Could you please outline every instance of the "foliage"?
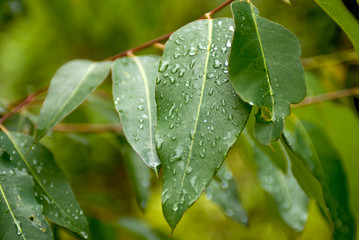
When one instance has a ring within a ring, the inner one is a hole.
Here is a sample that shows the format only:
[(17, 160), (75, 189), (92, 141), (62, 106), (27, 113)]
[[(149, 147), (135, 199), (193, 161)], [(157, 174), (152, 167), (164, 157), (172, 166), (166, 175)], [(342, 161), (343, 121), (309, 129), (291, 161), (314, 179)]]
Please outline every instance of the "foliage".
[[(213, 206), (201, 199), (202, 194), (218, 206), (227, 217), (242, 225), (234, 234), (218, 230), (218, 236), (225, 235), (229, 238), (249, 238), (248, 228), (259, 226), (262, 232), (251, 236), (259, 239), (270, 234), (274, 238), (300, 239), (309, 236), (316, 238), (314, 233), (318, 225), (334, 239), (355, 239), (359, 211), (357, 166), (359, 125), (356, 111), (349, 101), (338, 100), (335, 106), (305, 106), (329, 99), (358, 94), (358, 88), (348, 89), (333, 95), (316, 95), (356, 84), (353, 80), (357, 74), (357, 58), (352, 51), (341, 55), (334, 62), (354, 62), (351, 72), (354, 76), (336, 82), (337, 72), (344, 71), (340, 64), (332, 67), (332, 62), (321, 61), (321, 57), (300, 60), (301, 51), (300, 42), (294, 34), (281, 25), (260, 16), (258, 9), (249, 1), (233, 1), (229, 0), (205, 15), (202, 19), (190, 22), (173, 33), (101, 61), (73, 60), (60, 67), (52, 78), (48, 89), (36, 91), (20, 102), (11, 105), (6, 102), (10, 92), (1, 97), (0, 144), (0, 239), (71, 239), (75, 238), (112, 239), (123, 238), (168, 239), (159, 219), (158, 206), (154, 208), (153, 201), (161, 201), (163, 215), (173, 233), (178, 224), (179, 238), (194, 239), (199, 237), (181, 229), (179, 222), (190, 229), (205, 218), (203, 214), (193, 217), (190, 212), (197, 206), (208, 214)], [(356, 14), (339, 1), (316, 1), (344, 30), (358, 52)], [(5, 14), (0, 16), (4, 28), (17, 22), (12, 22), (14, 2), (9, 1), (0, 5)], [(132, 211), (132, 197), (127, 197), (131, 187), (138, 206), (147, 222), (123, 215), (139, 215)], [(68, 3), (45, 2), (36, 8), (49, 8), (56, 13)], [(154, 44), (164, 52), (137, 56), (136, 52)], [(224, 17), (212, 19), (212, 15), (230, 4), (232, 18)], [(318, 67), (316, 62), (330, 66), (327, 71), (304, 71), (303, 68)], [(258, 222), (257, 211), (274, 220), (267, 225)], [(35, 106), (44, 90), (48, 91), (40, 110)], [(280, 231), (267, 233), (270, 224), (282, 226)], [(320, 74), (331, 78), (330, 84), (321, 82)], [(9, 73), (12, 66), (0, 63), (0, 67)], [(26, 2), (16, 1), (20, 9), (26, 9)], [(129, 11), (138, 3), (126, 3)], [(65, 21), (61, 31), (70, 31)], [(91, 187), (90, 191), (82, 189), (84, 183)], [(150, 179), (154, 171), (158, 180)], [(217, 213), (211, 215), (212, 219), (221, 216)], [(28, 14), (19, 10), (16, 14)], [(342, 133), (348, 130), (352, 136)], [(317, 220), (310, 225), (313, 216)], [(167, 40), (164, 46), (158, 43)], [(347, 141), (341, 145), (338, 140)], [(85, 23), (80, 21), (78, 27)], [(308, 97), (301, 103), (307, 93)]]

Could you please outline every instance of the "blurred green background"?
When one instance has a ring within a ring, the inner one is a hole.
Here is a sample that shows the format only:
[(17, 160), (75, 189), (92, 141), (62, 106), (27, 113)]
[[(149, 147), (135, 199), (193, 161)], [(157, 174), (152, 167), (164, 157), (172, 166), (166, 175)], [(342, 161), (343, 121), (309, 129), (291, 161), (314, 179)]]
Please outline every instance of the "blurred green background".
[[(0, 115), (15, 102), (33, 92), (47, 86), (55, 71), (68, 60), (80, 58), (101, 60), (169, 32), (174, 31), (189, 22), (196, 19), (220, 4), (224, 0), (136, 0), (0, 0)], [(142, 213), (136, 203), (135, 194), (128, 177), (123, 159), (123, 152), (119, 148), (120, 137), (110, 133), (100, 134), (54, 133), (42, 141), (53, 151), (57, 162), (68, 178), (80, 203), (90, 220), (91, 228), (95, 239), (167, 239), (170, 235), (170, 229), (163, 218), (160, 200), (162, 179), (152, 175), (152, 191), (147, 209)], [(281, 220), (271, 197), (262, 190), (257, 179), (255, 169), (239, 140), (229, 153), (227, 161), (232, 168), (240, 189), (241, 198), (250, 218), (249, 227), (242, 226), (226, 217), (219, 207), (202, 197), (185, 215), (176, 230), (172, 239), (330, 239), (330, 230), (315, 203), (311, 203), (308, 223), (303, 233), (296, 233)], [(306, 73), (309, 96), (359, 85), (358, 63), (353, 58), (352, 45), (343, 32), (312, 0), (292, 0), (292, 6), (280, 0), (258, 0), (253, 2), (259, 9), (262, 16), (284, 25), (298, 36), (302, 45), (302, 58), (344, 51), (338, 54), (316, 58), (321, 64), (313, 65), (309, 60)], [(318, 123), (331, 133), (330, 137), (338, 148), (346, 167), (350, 184), (353, 209), (359, 213), (359, 180), (355, 172), (359, 167), (355, 160), (359, 155), (359, 129), (358, 116), (352, 98), (295, 110), (296, 114)], [(89, 98), (84, 104), (64, 120), (70, 123), (119, 123), (111, 98), (111, 81), (107, 79), (99, 91)], [(41, 102), (23, 111), (22, 115), (30, 119), (36, 119)], [(74, 234), (56, 226), (56, 231), (60, 239), (78, 239)], [(213, 17), (231, 16), (229, 6)], [(161, 54), (159, 50), (150, 48), (140, 52)]]

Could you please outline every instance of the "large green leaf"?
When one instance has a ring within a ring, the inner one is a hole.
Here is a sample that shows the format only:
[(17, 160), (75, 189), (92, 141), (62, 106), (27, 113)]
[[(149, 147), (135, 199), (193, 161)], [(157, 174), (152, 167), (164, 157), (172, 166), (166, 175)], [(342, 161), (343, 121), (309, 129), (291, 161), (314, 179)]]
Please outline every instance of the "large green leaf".
[(65, 177), (56, 165), (52, 153), (39, 143), (34, 145), (33, 139), (31, 137), (17, 133), (12, 133), (3, 128), (4, 132), (0, 132), (0, 148), (6, 150), (10, 155), (10, 159), (14, 165), (18, 167), (19, 169), (27, 171), (33, 177), (35, 184), (35, 195), (44, 208), (43, 211), (44, 216), (51, 221), (57, 224), (68, 228), (86, 238), (88, 235), (88, 223)]
[(51, 229), (42, 214), (42, 207), (36, 200), (34, 194), (34, 187), (32, 177), (25, 172), (12, 167), (9, 164), (5, 165), (1, 158), (0, 167), (0, 240), (14, 240), (18, 239), (27, 240), (47, 240), (52, 239), (52, 234)]
[(243, 100), (251, 104), (259, 107), (259, 111), (256, 117), (256, 122), (255, 133), (258, 140), (265, 145), (270, 145), (272, 140), (277, 140), (280, 136), (282, 132), (284, 124), (284, 118), (290, 114), (290, 104), (299, 102), (304, 98), (306, 90), (305, 87), (303, 67), (300, 59), (301, 49), (298, 39), (289, 31), (280, 25), (258, 16), (258, 11), (251, 3), (242, 1), (231, 3), (232, 11), (235, 21), (235, 30), (229, 64), (229, 71), (231, 80), (235, 90)]
[(163, 165), (164, 181), (162, 196), (162, 203), (164, 215), (170, 226), (174, 229), (185, 211), (197, 200), (221, 165), (229, 149), (237, 139), (247, 120), (251, 107), (240, 100), (233, 89), (229, 79), (227, 67), (230, 47), (233, 34), (233, 20), (226, 18), (211, 20), (201, 20), (193, 22), (183, 27), (174, 33), (166, 44), (160, 66), (156, 88), (156, 99), (158, 107), (158, 125), (156, 137), (158, 152)]
[(328, 213), (334, 225), (334, 239), (354, 239), (355, 235), (355, 221), (352, 215), (349, 202), (348, 189), (346, 175), (343, 169), (341, 161), (335, 149), (324, 133), (312, 123), (302, 121), (292, 115), (288, 120), (284, 132), (285, 137), (288, 144), (322, 185), (324, 198), (326, 202)]
[(351, 41), (353, 45), (356, 50), (358, 57), (359, 55), (359, 20), (355, 18), (345, 6), (342, 1), (338, 0), (315, 0), (316, 3), (323, 9), (327, 12), (329, 16), (333, 18), (340, 27), (344, 30)]
[(95, 90), (98, 85), (106, 78), (110, 70), (111, 62), (106, 61), (104, 62), (93, 62), (86, 60), (73, 60), (62, 66), (56, 73), (52, 79), (50, 85), (47, 96), (43, 104), (37, 124), (36, 136), (36, 140), (38, 140), (42, 137), (53, 127), (78, 106), (82, 103), (91, 92)]
[(220, 206), (225, 212), (227, 216), (240, 223), (246, 225), (248, 224), (248, 219), (247, 214), (241, 203), (238, 193), (237, 189), (237, 185), (234, 179), (233, 180), (233, 175), (231, 171), (227, 165), (223, 164), (222, 166), (216, 174), (207, 188), (205, 192), (206, 195), (206, 199), (211, 200)]
[(160, 56), (142, 56), (140, 57), (133, 56), (117, 59), (112, 66), (113, 90), (113, 95), (115, 106), (120, 116), (123, 129), (126, 138), (132, 147), (139, 155), (146, 165), (152, 168), (156, 171), (161, 164), (156, 151), (155, 140), (155, 131), (157, 119), (155, 96), (155, 85), (156, 75), (160, 59)]
[[(302, 231), (306, 223), (308, 215), (308, 199), (294, 176), (291, 164), (290, 156), (281, 141), (273, 143), (272, 149), (268, 147), (260, 146), (260, 144), (256, 144), (254, 138), (249, 135), (246, 129), (243, 134), (253, 150), (254, 154), (254, 159), (257, 166), (257, 171), (260, 182), (264, 190), (270, 194), (274, 199), (277, 205), (280, 214), (287, 224), (297, 231)], [(285, 173), (274, 164), (274, 163), (278, 157), (283, 158), (287, 165)]]

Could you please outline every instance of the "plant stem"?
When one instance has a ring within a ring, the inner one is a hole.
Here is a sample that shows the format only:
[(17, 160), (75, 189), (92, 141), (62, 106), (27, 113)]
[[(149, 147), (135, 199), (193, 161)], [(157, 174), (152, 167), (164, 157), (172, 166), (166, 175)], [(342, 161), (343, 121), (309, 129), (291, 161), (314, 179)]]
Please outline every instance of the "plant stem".
[[(166, 34), (150, 41), (138, 46), (120, 53), (110, 57), (105, 60), (109, 60), (113, 61), (117, 59), (118, 58), (126, 56), (131, 53), (133, 53), (144, 49), (168, 39), (173, 33), (173, 32)], [(214, 9), (209, 12), (205, 14), (201, 17), (198, 19), (204, 19), (209, 17), (216, 13), (234, 1), (235, 0), (227, 0)]]
[(88, 133), (96, 133), (113, 132), (117, 133), (122, 132), (122, 125), (120, 124), (57, 124), (53, 129), (54, 131), (61, 132), (67, 132)]

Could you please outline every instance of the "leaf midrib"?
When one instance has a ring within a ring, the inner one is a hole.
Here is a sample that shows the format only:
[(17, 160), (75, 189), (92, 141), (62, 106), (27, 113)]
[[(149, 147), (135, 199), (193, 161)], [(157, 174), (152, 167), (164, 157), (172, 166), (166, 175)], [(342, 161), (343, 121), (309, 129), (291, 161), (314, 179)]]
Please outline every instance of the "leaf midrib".
[(208, 38), (207, 53), (204, 71), (202, 83), (202, 88), (197, 112), (196, 119), (194, 127), (194, 131), (193, 131), (191, 144), (189, 154), (186, 165), (181, 182), (176, 203), (174, 204), (178, 203), (183, 186), (187, 170), (189, 166), (190, 159), (192, 154), (193, 146), (195, 138), (199, 116), (204, 94), (204, 90), (207, 76), (208, 63), (209, 61), (212, 38), (213, 24), (213, 20), (209, 18), (208, 27)]
[(17, 228), (21, 231), (20, 233), (23, 239), (26, 240), (26, 239), (23, 233), (22, 229), (15, 216), (14, 215), (14, 214), (8, 201), (4, 191), (0, 182), (0, 190), (1, 194), (3, 197), (11, 215)]

